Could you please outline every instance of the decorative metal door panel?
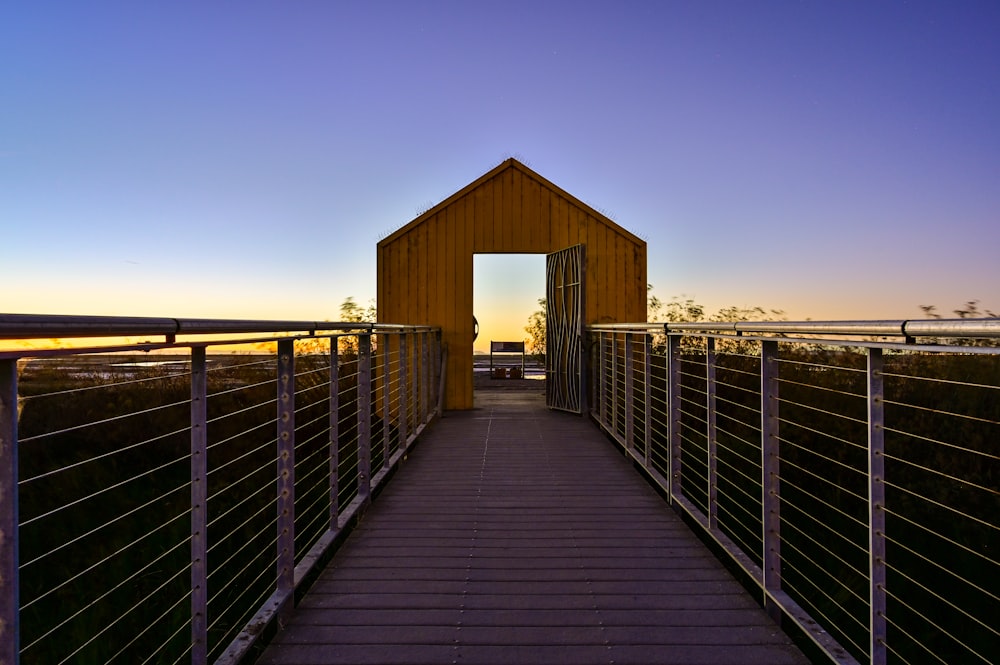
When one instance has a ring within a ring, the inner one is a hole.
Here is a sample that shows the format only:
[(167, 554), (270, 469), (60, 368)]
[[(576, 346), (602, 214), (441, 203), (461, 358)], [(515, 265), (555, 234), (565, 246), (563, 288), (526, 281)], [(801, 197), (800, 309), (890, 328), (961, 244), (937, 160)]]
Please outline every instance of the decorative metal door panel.
[(585, 252), (583, 245), (578, 245), (547, 255), (546, 260), (546, 402), (548, 407), (583, 414), (585, 404), (583, 353)]

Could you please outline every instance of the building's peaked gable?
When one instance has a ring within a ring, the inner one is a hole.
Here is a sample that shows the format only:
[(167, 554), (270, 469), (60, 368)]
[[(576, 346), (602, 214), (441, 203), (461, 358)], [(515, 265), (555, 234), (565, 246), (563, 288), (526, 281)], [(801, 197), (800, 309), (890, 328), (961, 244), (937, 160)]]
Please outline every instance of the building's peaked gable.
[(479, 191), (491, 188), (508, 172), (514, 171), (535, 184), (542, 190), (565, 201), (571, 206), (578, 209), (588, 216), (611, 229), (615, 234), (628, 239), (638, 245), (646, 245), (644, 241), (622, 227), (605, 215), (558, 186), (514, 158), (508, 158), (492, 169), (439, 203), (424, 212), (380, 241), (379, 246), (390, 244), (436, 216), (462, 199)]

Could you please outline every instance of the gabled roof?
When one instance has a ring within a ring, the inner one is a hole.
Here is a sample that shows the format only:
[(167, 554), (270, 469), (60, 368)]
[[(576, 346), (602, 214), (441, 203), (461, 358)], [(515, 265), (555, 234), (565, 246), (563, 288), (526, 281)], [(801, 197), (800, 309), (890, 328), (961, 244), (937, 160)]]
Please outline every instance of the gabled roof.
[(564, 199), (574, 206), (585, 211), (589, 215), (613, 230), (619, 235), (628, 239), (638, 245), (645, 246), (646, 242), (625, 229), (602, 213), (596, 210), (513, 158), (508, 158), (491, 170), (431, 208), (378, 242), (378, 246), (388, 245), (464, 197), (487, 184), (510, 169), (514, 170), (536, 183), (551, 194)]

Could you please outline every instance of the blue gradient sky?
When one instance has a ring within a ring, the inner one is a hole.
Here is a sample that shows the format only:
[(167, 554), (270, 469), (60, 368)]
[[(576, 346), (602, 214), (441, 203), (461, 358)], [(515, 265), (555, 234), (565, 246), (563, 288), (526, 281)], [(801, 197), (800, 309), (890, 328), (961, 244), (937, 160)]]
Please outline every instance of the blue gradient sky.
[[(0, 15), (0, 311), (207, 317), (336, 319), (345, 296), (364, 304), (375, 295), (375, 242), (512, 155), (649, 242), (649, 280), (661, 298), (692, 297), (712, 311), (730, 305), (785, 309), (789, 318), (916, 318), (925, 303), (947, 312), (971, 298), (1000, 310), (1000, 3), (990, 2), (263, 2), (4, 2)], [(521, 294), (521, 304), (508, 304), (515, 326), (486, 337), (515, 336), (544, 288), (541, 268), (525, 269), (511, 259), (477, 261), (477, 312), (492, 308), (490, 285)]]

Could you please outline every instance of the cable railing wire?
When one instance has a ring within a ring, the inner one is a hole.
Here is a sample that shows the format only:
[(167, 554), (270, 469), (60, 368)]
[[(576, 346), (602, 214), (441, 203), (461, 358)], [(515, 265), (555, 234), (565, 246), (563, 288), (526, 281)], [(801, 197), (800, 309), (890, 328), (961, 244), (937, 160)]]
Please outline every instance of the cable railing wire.
[(133, 508), (126, 512), (116, 516), (104, 523), (71, 539), (63, 541), (60, 545), (30, 560), (19, 564), (22, 570), (85, 539), (142, 510), (161, 503), (165, 497), (189, 486), (190, 481), (182, 485), (175, 487), (164, 493)]
[(82, 496), (48, 511), (23, 520), (19, 523), (22, 527), (53, 516), (64, 510), (74, 507), (123, 487), (129, 484), (149, 477), (156, 473), (174, 465), (184, 460), (184, 458), (178, 458), (166, 462), (132, 477), (126, 478), (114, 484), (105, 487), (90, 494)]
[[(174, 604), (170, 606), (141, 631), (130, 641), (125, 644), (121, 649), (112, 656), (112, 660), (121, 655), (141, 637), (160, 621), (161, 621), (176, 609), (180, 604), (189, 600), (190, 594), (184, 594), (177, 599)], [(179, 576), (189, 572), (188, 570), (179, 570), (174, 576), (165, 582), (151, 594), (134, 606), (133, 609), (137, 609), (144, 603), (151, 600), (155, 594), (157, 600), (163, 600), (159, 592), (161, 590)], [(133, 610), (127, 610), (123, 615), (124, 616)]]
[(73, 426), (58, 430), (47, 432), (34, 436), (19, 438), (19, 443), (23, 444), (33, 442), (44, 438), (67, 434), (90, 428), (108, 424), (141, 415), (148, 415), (168, 408), (185, 405), (188, 402), (177, 402), (177, 403), (158, 406), (143, 410), (111, 417), (102, 420), (94, 421)]
[[(143, 542), (148, 538), (175, 522), (187, 516), (186, 514), (179, 514), (148, 532), (126, 544), (103, 559), (99, 560), (44, 592), (36, 596), (29, 601), (22, 604), (20, 610), (25, 610), (65, 587), (69, 584), (98, 569), (129, 549)], [(124, 578), (119, 585), (123, 584), (132, 578)], [(158, 561), (166, 555), (165, 553), (153, 561)], [(187, 544), (187, 540), (179, 544)]]
[[(92, 598), (81, 608), (58, 623), (51, 626), (48, 631), (38, 637), (30, 643), (22, 647), (22, 651), (28, 651), (43, 642), (55, 632), (83, 614), (94, 604), (101, 601), (134, 580), (151, 566), (160, 562), (174, 552), (177, 548), (188, 545), (188, 541), (182, 541), (156, 558), (150, 561), (143, 567), (118, 581), (114, 586), (103, 591), (99, 596)], [(29, 608), (34, 602), (42, 600), (46, 596), (56, 591), (60, 588), (80, 577), (95, 570), (109, 561), (112, 557), (108, 558), (82, 571), (72, 579), (65, 581), (32, 601), (21, 606), (22, 611)], [(141, 539), (130, 544), (141, 543)], [(123, 550), (119, 550), (116, 555)]]
[[(174, 436), (188, 432), (190, 428), (187, 427), (173, 431), (168, 432), (119, 448), (70, 464), (42, 473), (37, 474), (19, 481), (19, 486), (23, 487), (35, 481), (62, 473), (99, 460), (110, 458), (116, 455), (136, 449), (146, 445), (167, 439)], [(27, 522), (21, 522), (22, 525)]]
[[(801, 537), (807, 540), (817, 547), (826, 549), (828, 553), (839, 561), (845, 569), (851, 570), (857, 574), (867, 576), (867, 571), (858, 570), (856, 566), (845, 559), (840, 553), (829, 547), (829, 543), (822, 543), (804, 530), (794, 521), (782, 516), (782, 527), (792, 529)], [(843, 542), (856, 548), (855, 551), (861, 554), (867, 554), (867, 550), (859, 544), (852, 541), (851, 539), (843, 538)], [(852, 594), (862, 601), (867, 602), (869, 600), (852, 591)]]
[[(922, 652), (924, 657), (931, 658), (936, 662), (942, 665), (951, 665), (932, 650), (928, 649), (903, 628), (893, 623), (891, 617), (886, 614), (885, 618), (888, 625), (902, 637), (906, 638), (912, 643), (922, 647)], [(905, 654), (900, 650), (898, 650), (893, 646), (899, 642), (885, 644), (886, 650), (894, 656), (902, 665), (914, 665), (914, 661), (907, 659)], [(921, 665), (932, 661), (922, 660), (915, 664)]]
[(972, 548), (953, 539), (931, 530), (924, 526), (912, 520), (906, 516), (887, 507), (886, 510), (887, 514), (899, 520), (907, 523), (913, 527), (919, 529), (928, 535), (941, 539), (949, 545), (961, 549), (967, 554), (972, 555), (981, 559), (984, 565), (991, 565), (1000, 569), (1000, 561), (989, 559), (986, 553)]
[[(853, 613), (836, 598), (836, 593), (838, 589), (846, 592), (860, 603), (868, 606), (869, 599), (862, 597), (855, 591), (839, 576), (822, 568), (810, 573), (797, 569), (794, 561), (808, 561), (809, 553), (800, 549), (794, 544), (786, 540), (782, 544), (794, 552), (799, 556), (783, 558), (782, 563), (786, 572), (796, 573), (796, 577), (804, 580), (813, 585), (840, 613), (851, 618), (855, 623), (856, 628), (865, 628), (864, 624), (855, 617)], [(833, 588), (829, 591), (822, 585), (815, 583), (818, 578), (826, 579)]]
[[(921, 619), (928, 625), (936, 625), (935, 621), (932, 617), (928, 617), (918, 609), (914, 607), (898, 596), (892, 594), (892, 592), (887, 590), (887, 593), (902, 607)], [(985, 663), (990, 663), (991, 659), (984, 656), (960, 641), (958, 643), (964, 647), (967, 653), (971, 653)], [(922, 645), (922, 641), (911, 637), (918, 644)]]
[[(235, 538), (243, 529), (256, 523), (264, 514), (269, 512), (271, 506), (267, 505), (263, 505), (255, 512), (250, 514), (240, 523), (226, 533), (217, 535), (212, 544), (208, 548), (209, 553), (216, 548), (225, 548), (224, 543), (228, 543), (231, 538)], [(217, 567), (207, 574), (207, 578), (211, 579), (213, 575), (219, 574), (224, 569), (225, 565), (246, 549), (250, 545), (249, 540), (247, 540), (236, 549), (230, 552), (227, 558), (217, 562)], [(260, 526), (273, 527), (274, 520), (272, 518)], [(245, 499), (250, 500), (254, 498), (252, 495)]]
[[(60, 664), (68, 662), (86, 647), (94, 643), (100, 637), (116, 624), (112, 623), (98, 631), (60, 662)], [(142, 604), (145, 600), (146, 599), (119, 613), (119, 620), (123, 619), (130, 614)], [(159, 586), (156, 590), (158, 592), (164, 588), (173, 578), (182, 573), (187, 572), (182, 570), (177, 572), (174, 576)], [(139, 634), (141, 635), (150, 626), (148, 626)], [(119, 650), (119, 654), (115, 654), (115, 657), (121, 653)]]
[(937, 507), (945, 510), (951, 514), (977, 523), (982, 526), (995, 531), (1000, 532), (1000, 525), (993, 524), (982, 518), (961, 511), (936, 500), (904, 487), (885, 481), (887, 487), (894, 489), (918, 499), (922, 500)]

